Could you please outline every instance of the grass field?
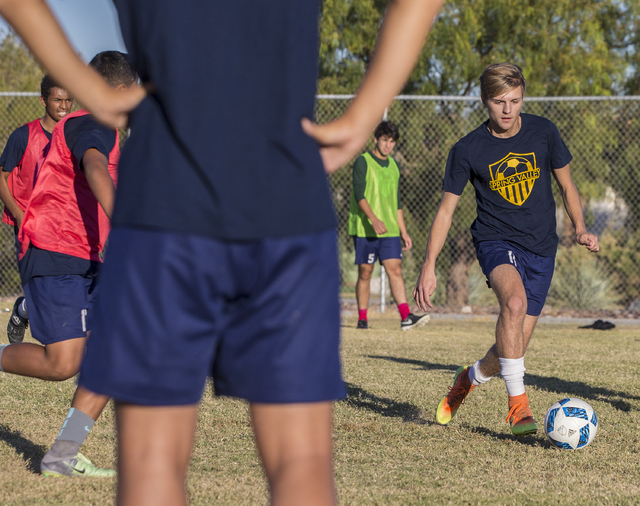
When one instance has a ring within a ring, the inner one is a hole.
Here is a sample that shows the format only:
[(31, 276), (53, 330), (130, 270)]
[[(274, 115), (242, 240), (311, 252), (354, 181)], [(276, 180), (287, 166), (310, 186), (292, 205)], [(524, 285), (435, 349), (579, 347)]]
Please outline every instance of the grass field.
[[(344, 375), (350, 398), (335, 404), (335, 451), (336, 479), (340, 503), (349, 505), (388, 504), (532, 504), (640, 504), (640, 326), (619, 326), (612, 331), (579, 330), (576, 325), (539, 325), (528, 352), (526, 382), (534, 414), (541, 427), (546, 409), (557, 400), (568, 396), (581, 397), (594, 407), (600, 423), (596, 440), (587, 448), (574, 452), (557, 450), (547, 443), (542, 432), (516, 440), (505, 423), (507, 398), (503, 380), (498, 378), (475, 390), (449, 426), (441, 427), (434, 423), (434, 410), (460, 364), (469, 364), (481, 357), (493, 340), (493, 321), (433, 321), (421, 328), (401, 333), (396, 312), (389, 310), (385, 316), (371, 315), (371, 330), (355, 331), (355, 317), (346, 318), (343, 329)], [(75, 382), (52, 383), (0, 374), (0, 504), (105, 504), (113, 501), (116, 480), (46, 479), (37, 474), (40, 459), (54, 440), (67, 411)], [(203, 400), (188, 484), (192, 504), (265, 505), (268, 493), (257, 458), (245, 405), (242, 401), (214, 398), (208, 390)], [(101, 466), (114, 466), (115, 438), (112, 408), (108, 407), (81, 450)], [(4, 328), (8, 314), (0, 315), (0, 328)]]

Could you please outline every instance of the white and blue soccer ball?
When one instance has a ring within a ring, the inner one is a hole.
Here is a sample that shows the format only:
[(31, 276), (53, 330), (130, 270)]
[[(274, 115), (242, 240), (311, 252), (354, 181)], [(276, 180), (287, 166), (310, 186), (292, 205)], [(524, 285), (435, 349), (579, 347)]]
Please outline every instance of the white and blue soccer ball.
[(565, 398), (553, 404), (549, 409), (545, 417), (545, 433), (550, 442), (558, 448), (572, 450), (583, 448), (589, 445), (595, 437), (598, 426), (597, 417), (592, 407), (586, 402), (577, 398)]

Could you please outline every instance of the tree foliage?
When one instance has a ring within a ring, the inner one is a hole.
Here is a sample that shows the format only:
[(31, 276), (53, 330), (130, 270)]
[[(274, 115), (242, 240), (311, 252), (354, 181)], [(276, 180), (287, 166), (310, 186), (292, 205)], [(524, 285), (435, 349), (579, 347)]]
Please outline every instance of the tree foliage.
[(0, 91), (40, 91), (40, 82), (45, 73), (42, 68), (31, 54), (20, 42), (12, 32), (8, 32), (0, 42)]
[[(640, 43), (639, 8), (633, 0), (450, 0), (445, 4), (434, 26), (416, 67), (403, 92), (410, 94), (439, 95), (477, 95), (477, 78), (487, 64), (508, 61), (521, 65), (528, 80), (529, 95), (538, 96), (583, 95), (607, 95), (640, 86), (640, 74), (637, 70)], [(373, 53), (376, 36), (388, 1), (379, 0), (325, 0), (321, 26), (321, 57), (319, 89), (321, 93), (354, 93)], [(629, 81), (629, 68), (635, 68), (634, 84)]]

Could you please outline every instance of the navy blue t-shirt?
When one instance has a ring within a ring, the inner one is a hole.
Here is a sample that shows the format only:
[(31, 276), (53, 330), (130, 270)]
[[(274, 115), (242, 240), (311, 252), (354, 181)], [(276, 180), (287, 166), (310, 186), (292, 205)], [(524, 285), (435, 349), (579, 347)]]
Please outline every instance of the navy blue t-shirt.
[[(19, 267), (22, 284), (26, 285), (33, 276), (57, 276), (70, 274), (88, 276), (93, 276), (97, 273), (98, 262), (61, 253), (46, 250), (30, 245), (27, 251), (19, 263)], [(65, 141), (75, 159), (79, 161), (79, 167), (83, 171), (82, 158), (87, 150), (91, 148), (96, 149), (108, 158), (116, 140), (116, 131), (97, 122), (89, 115), (84, 115), (67, 120), (64, 126)]]
[[(23, 157), (28, 145), (29, 137), (29, 125), (25, 124), (14, 131), (10, 136), (0, 157), (0, 166), (4, 172), (12, 172), (15, 167), (19, 164)], [(40, 127), (49, 140), (51, 140), (52, 134), (44, 129), (40, 123)]]
[(444, 180), (443, 190), (460, 196), (469, 180), (476, 190), (477, 217), (471, 227), (474, 244), (488, 240), (504, 240), (513, 242), (534, 253), (546, 257), (555, 256), (558, 242), (555, 214), (556, 209), (552, 191), (552, 170), (565, 167), (573, 158), (561, 138), (557, 128), (551, 121), (535, 115), (521, 114), (522, 122), (520, 131), (513, 137), (499, 138), (492, 135), (487, 128), (488, 120), (455, 144), (449, 153)]
[(120, 158), (118, 188), (112, 225), (141, 227), (237, 240), (290, 236), (332, 229), (336, 223), (327, 179), (316, 142), (304, 134), (299, 123), (302, 117), (313, 118), (318, 64), (318, 34), (319, 0), (238, 0), (219, 2), (156, 0), (115, 0), (124, 40), (141, 81), (152, 84), (154, 92), (130, 115), (131, 132)]

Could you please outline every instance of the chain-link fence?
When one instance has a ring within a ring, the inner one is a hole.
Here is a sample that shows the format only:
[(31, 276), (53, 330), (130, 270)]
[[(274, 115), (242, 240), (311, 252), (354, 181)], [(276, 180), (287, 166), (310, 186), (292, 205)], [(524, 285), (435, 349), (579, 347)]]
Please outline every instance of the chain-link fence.
[[(560, 98), (526, 98), (522, 112), (545, 116), (555, 123), (574, 157), (571, 165), (572, 175), (581, 196), (588, 229), (600, 237), (602, 251), (596, 256), (590, 255), (582, 248), (574, 247), (574, 231), (562, 208), (557, 211), (560, 242), (554, 279), (548, 301), (552, 306), (585, 309), (640, 308), (640, 195), (638, 191), (640, 172), (640, 97), (566, 97)], [(394, 156), (401, 167), (401, 194), (408, 231), (415, 246), (404, 255), (403, 264), (408, 292), (413, 288), (424, 253), (429, 229), (442, 195), (442, 184), (448, 152), (455, 142), (486, 120), (487, 114), (478, 98), (401, 96), (390, 107), (387, 117), (399, 126), (401, 135)], [(475, 216), (475, 198), (473, 188), (468, 184), (455, 213), (450, 233), (437, 265), (439, 285), (434, 297), (435, 303), (458, 308), (465, 305), (495, 305), (495, 300), (477, 264), (469, 228)], [(353, 244), (347, 232), (352, 173), (350, 165), (330, 176), (339, 222), (340, 250), (344, 292), (353, 294), (358, 271), (353, 264)], [(324, 122), (336, 118), (344, 111), (351, 96), (320, 96), (316, 106), (317, 121)], [(556, 186), (554, 190), (557, 206), (563, 206)]]
[[(548, 300), (554, 305), (582, 309), (640, 307), (640, 193), (638, 189), (640, 177), (640, 97), (570, 97), (566, 98), (526, 98), (523, 112), (545, 116), (555, 123), (573, 155), (572, 174), (582, 198), (588, 229), (601, 237), (601, 252), (596, 256), (584, 254), (583, 248), (574, 248), (571, 226), (562, 209), (558, 208), (558, 230), (561, 240), (554, 283)], [(439, 204), (447, 155), (454, 143), (486, 119), (486, 114), (478, 98), (400, 96), (390, 108), (387, 116), (400, 127), (401, 137), (394, 155), (402, 170), (401, 193), (408, 230), (415, 246), (404, 255), (403, 264), (408, 291), (414, 283), (424, 254), (429, 227)], [(494, 301), (476, 262), (469, 229), (475, 215), (475, 201), (472, 188), (467, 187), (456, 210), (448, 240), (439, 258), (437, 266), (439, 285), (433, 300), (438, 304), (459, 307), (465, 305), (493, 305)], [(347, 233), (347, 220), (351, 188), (351, 164), (330, 176), (339, 223), (340, 251), (344, 292), (353, 294), (358, 272), (353, 264), (353, 244)], [(4, 113), (0, 120), (0, 144), (3, 148), (13, 129), (43, 114), (38, 93), (18, 93), (2, 92), (0, 96), (0, 106)], [(22, 292), (17, 272), (13, 228), (4, 224), (0, 229), (0, 297), (12, 297)], [(318, 122), (327, 122), (339, 116), (349, 104), (350, 96), (320, 96), (315, 106)], [(561, 206), (561, 199), (556, 189), (556, 202)]]

